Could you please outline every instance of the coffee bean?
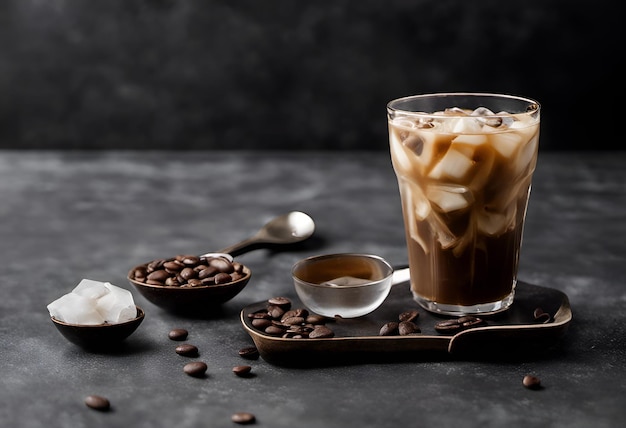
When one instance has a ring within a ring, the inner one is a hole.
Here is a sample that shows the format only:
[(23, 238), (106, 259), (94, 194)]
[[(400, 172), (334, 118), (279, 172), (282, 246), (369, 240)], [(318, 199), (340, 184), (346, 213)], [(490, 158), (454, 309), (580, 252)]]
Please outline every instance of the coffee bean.
[(198, 356), (198, 349), (196, 346), (189, 344), (183, 344), (176, 347), (175, 350), (176, 353), (183, 356), (193, 357)]
[(265, 333), (269, 334), (270, 335), (281, 335), (284, 333), (285, 329), (278, 326), (272, 324), (264, 329)]
[(183, 367), (183, 371), (190, 376), (195, 377), (200, 377), (204, 376), (208, 368), (205, 362), (198, 361), (188, 363)]
[(261, 310), (251, 313), (248, 314), (248, 318), (257, 319), (270, 319), (271, 317), (267, 310)]
[(261, 330), (265, 330), (268, 327), (272, 325), (272, 321), (269, 319), (264, 318), (260, 318), (256, 319), (256, 318), (251, 321), (251, 322), (254, 327)]
[(291, 300), (285, 297), (279, 296), (277, 297), (273, 297), (267, 300), (270, 305), (278, 306), (280, 307), (285, 311), (289, 310), (291, 307)]
[(323, 324), (329, 319), (323, 316), (315, 314), (311, 314), (306, 317), (305, 322), (309, 324)]
[(392, 321), (394, 322), (389, 322), (383, 325), (379, 332), (380, 337), (381, 336), (392, 336), (398, 334), (399, 324), (398, 322)]
[(243, 358), (247, 359), (254, 360), (258, 359), (260, 355), (258, 349), (255, 347), (247, 347), (240, 349), (238, 353)]
[(461, 329), (461, 325), (459, 324), (457, 320), (446, 320), (444, 321), (440, 321), (435, 324), (435, 330), (439, 332), (445, 333), (458, 331)]
[(106, 411), (110, 409), (110, 401), (106, 398), (102, 396), (96, 395), (90, 395), (85, 398), (85, 404), (89, 407), (93, 409), (102, 411)]
[(194, 266), (198, 265), (201, 261), (201, 258), (194, 255), (188, 255), (183, 257), (181, 261), (184, 265), (189, 266)]
[(419, 312), (416, 310), (411, 310), (403, 312), (399, 315), (399, 320), (400, 322), (407, 321), (414, 321), (419, 316)]
[(147, 276), (147, 268), (143, 266), (142, 266), (135, 268), (132, 273), (133, 277), (139, 281), (144, 281)]
[(181, 272), (180, 270), (180, 275), (184, 280), (188, 281), (188, 280), (197, 278), (198, 274), (193, 268), (189, 267), (185, 267)]
[(230, 274), (234, 272), (234, 268), (232, 263), (229, 261), (223, 258), (212, 258), (209, 262), (209, 266), (217, 268), (220, 272), (228, 274)]
[(229, 273), (221, 272), (217, 274), (216, 274), (214, 278), (215, 284), (225, 284), (233, 281), (234, 280)]
[(535, 376), (531, 375), (525, 375), (523, 379), (523, 385), (527, 388), (536, 390), (541, 388), (541, 382), (539, 378)]
[(308, 337), (312, 339), (317, 338), (330, 338), (334, 337), (334, 332), (330, 329), (327, 327), (323, 325), (316, 325), (313, 330), (309, 333)]
[(246, 412), (237, 412), (231, 416), (231, 421), (235, 423), (242, 424), (250, 424), (255, 422), (256, 418), (254, 414)]
[(183, 263), (176, 260), (172, 260), (174, 261), (168, 261), (163, 264), (163, 266), (165, 270), (171, 273), (180, 271), (185, 267)]
[(289, 326), (292, 325), (299, 325), (305, 322), (305, 319), (302, 317), (294, 316), (282, 320), (282, 323)]
[(462, 330), (482, 326), (487, 325), (486, 321), (478, 317), (469, 315), (458, 318), (440, 321), (435, 324), (435, 330), (440, 333), (455, 333)]
[(292, 309), (287, 311), (282, 315), (281, 322), (285, 322), (285, 319), (293, 317), (301, 317), (305, 319), (309, 316), (309, 311), (305, 309), (301, 308), (296, 308), (298, 309)]
[(457, 321), (464, 329), (466, 328), (470, 328), (484, 325), (487, 323), (482, 319), (477, 317), (471, 316), (465, 316), (457, 319)]
[(213, 285), (214, 281), (208, 282), (206, 280), (202, 280), (195, 278), (188, 280), (188, 285), (191, 287), (195, 287), (207, 285)]
[(268, 308), (268, 313), (272, 319), (281, 319), (285, 313), (285, 311), (281, 306), (277, 305), (269, 305)]
[(201, 279), (206, 279), (211, 277), (215, 277), (215, 275), (220, 272), (217, 268), (213, 267), (207, 267), (207, 268), (200, 270), (198, 274), (198, 278)]
[(173, 329), (169, 332), (168, 337), (172, 340), (178, 341), (182, 341), (186, 339), (188, 335), (188, 331), (185, 329), (180, 328), (177, 328)]
[(159, 282), (164, 283), (165, 281), (170, 275), (167, 271), (163, 270), (156, 270), (147, 275), (147, 279), (150, 280)]
[(172, 286), (177, 287), (181, 286), (181, 284), (177, 276), (171, 276), (173, 277), (168, 277), (165, 281), (165, 285), (168, 286)]
[(232, 368), (233, 373), (238, 376), (240, 377), (244, 377), (250, 374), (252, 367), (248, 365), (239, 365), (241, 366), (236, 366)]
[(156, 270), (163, 268), (164, 263), (168, 260), (162, 259), (156, 259), (148, 264), (147, 267), (147, 272), (150, 273)]
[(408, 335), (421, 332), (420, 328), (414, 323), (411, 321), (401, 321), (398, 325), (398, 333), (401, 335)]

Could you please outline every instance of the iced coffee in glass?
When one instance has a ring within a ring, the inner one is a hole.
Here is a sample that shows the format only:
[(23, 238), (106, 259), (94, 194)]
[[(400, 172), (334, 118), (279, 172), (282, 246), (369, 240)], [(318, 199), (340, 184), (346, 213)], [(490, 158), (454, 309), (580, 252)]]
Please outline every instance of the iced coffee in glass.
[(391, 101), (387, 106), (391, 159), (397, 178), (401, 198), (411, 278), (411, 289), (414, 299), (427, 310), (448, 315), (489, 314), (505, 310), (513, 303), (524, 223), (537, 158), (540, 122), (540, 106), (535, 100), (507, 95), (471, 93), (443, 93), (412, 96)]

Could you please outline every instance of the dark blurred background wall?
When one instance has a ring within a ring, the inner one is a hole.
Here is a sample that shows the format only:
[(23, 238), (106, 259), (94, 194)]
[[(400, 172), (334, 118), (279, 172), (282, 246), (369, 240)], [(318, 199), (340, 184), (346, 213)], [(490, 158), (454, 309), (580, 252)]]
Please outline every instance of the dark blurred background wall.
[(599, 136), (608, 112), (621, 116), (625, 97), (623, 60), (625, 16), (619, 1), (503, 0), (331, 0), (327, 1), (267, 0), (0, 0), (0, 148), (33, 149), (341, 149), (387, 149), (386, 103), (396, 97), (434, 91), (482, 91), (510, 93), (535, 98), (542, 104), (542, 150), (601, 148), (616, 144)]

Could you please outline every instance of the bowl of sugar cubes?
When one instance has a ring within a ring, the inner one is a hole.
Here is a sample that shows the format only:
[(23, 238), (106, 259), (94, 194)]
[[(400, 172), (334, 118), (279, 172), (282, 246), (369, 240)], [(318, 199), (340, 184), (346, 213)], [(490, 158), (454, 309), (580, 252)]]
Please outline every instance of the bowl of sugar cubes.
[(142, 322), (145, 317), (145, 312), (134, 303), (132, 293), (128, 290), (110, 283), (87, 279), (83, 279), (70, 292), (60, 297), (47, 305), (52, 322), (61, 334), (69, 341), (84, 348), (105, 349), (118, 345), (134, 332)]

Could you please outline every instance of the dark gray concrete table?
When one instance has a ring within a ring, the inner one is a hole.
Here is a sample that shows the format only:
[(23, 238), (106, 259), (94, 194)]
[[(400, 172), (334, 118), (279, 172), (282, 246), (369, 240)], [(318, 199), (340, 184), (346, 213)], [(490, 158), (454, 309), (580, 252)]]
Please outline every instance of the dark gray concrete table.
[[(520, 279), (567, 293), (574, 313), (570, 328), (555, 349), (538, 358), (510, 361), (468, 360), (357, 364), (304, 369), (280, 367), (260, 359), (252, 362), (254, 378), (237, 378), (230, 369), (245, 362), (237, 351), (253, 343), (238, 321), (240, 308), (275, 295), (294, 297), (289, 270), (297, 259), (320, 252), (362, 251), (379, 254), (394, 263), (406, 263), (399, 196), (387, 153), (137, 152), (64, 153), (60, 152), (0, 152), (0, 246), (4, 262), (1, 275), (0, 324), (0, 425), (7, 427), (185, 427), (234, 426), (229, 417), (236, 411), (254, 412), (259, 427), (398, 427), (402, 426), (529, 427), (617, 427), (626, 418), (626, 153), (541, 153), (534, 183), (521, 258)], [(213, 319), (181, 318), (158, 309), (133, 291), (136, 302), (146, 310), (146, 319), (119, 353), (89, 353), (67, 342), (52, 325), (45, 305), (73, 288), (84, 277), (131, 288), (124, 277), (131, 266), (163, 256), (212, 251), (247, 237), (272, 216), (295, 209), (309, 213), (317, 223), (316, 235), (304, 245), (284, 251), (259, 249), (239, 257), (255, 274), (250, 284)], [(167, 334), (172, 327), (187, 328), (209, 369), (206, 379), (192, 379), (181, 371), (186, 359), (176, 354)], [(109, 397), (113, 411), (104, 414), (87, 408), (82, 400), (91, 393)], [(545, 388), (539, 391), (526, 390), (520, 381), (528, 373), (539, 375)]]

